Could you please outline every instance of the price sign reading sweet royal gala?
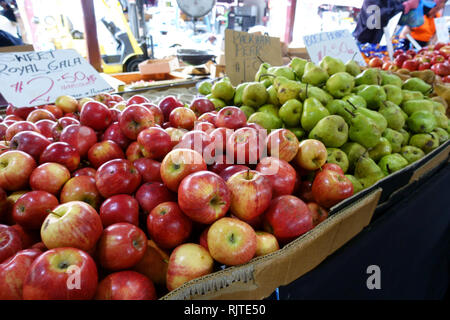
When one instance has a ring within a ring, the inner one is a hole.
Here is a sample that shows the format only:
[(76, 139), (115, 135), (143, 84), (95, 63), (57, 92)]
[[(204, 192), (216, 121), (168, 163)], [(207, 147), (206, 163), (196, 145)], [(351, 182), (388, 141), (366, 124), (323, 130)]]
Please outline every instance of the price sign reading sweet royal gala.
[(0, 81), (2, 85), (0, 91), (1, 93), (8, 102), (17, 107), (24, 107), (35, 106), (53, 103), (59, 95), (70, 95), (76, 98), (95, 95), (102, 92), (107, 92), (113, 89), (98, 73), (93, 67), (73, 49), (51, 51), (4, 53), (0, 54)]
[(326, 32), (304, 36), (304, 40), (305, 46), (311, 59), (314, 63), (318, 63), (326, 56), (331, 56), (335, 58), (340, 58), (344, 63), (353, 58), (356, 61), (361, 65), (365, 67), (366, 63), (354, 39), (348, 30), (336, 30), (338, 31)]

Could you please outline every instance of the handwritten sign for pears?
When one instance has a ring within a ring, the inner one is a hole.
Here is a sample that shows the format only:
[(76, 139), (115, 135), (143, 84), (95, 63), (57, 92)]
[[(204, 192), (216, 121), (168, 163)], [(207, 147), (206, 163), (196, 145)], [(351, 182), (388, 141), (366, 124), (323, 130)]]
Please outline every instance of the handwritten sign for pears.
[(39, 51), (0, 53), (0, 81), (2, 84), (1, 93), (7, 101), (17, 107), (27, 107), (53, 103), (59, 95), (70, 95), (75, 98), (79, 98), (87, 96), (93, 96), (99, 93), (110, 91), (113, 89), (86, 60), (79, 55), (75, 50), (69, 49), (65, 50)]
[(281, 47), (279, 38), (270, 37), (266, 35), (252, 34), (244, 32), (240, 32), (227, 29), (225, 32), (225, 48), (226, 74), (230, 79), (231, 83), (235, 86), (243, 82), (253, 81), (261, 63), (266, 62), (273, 66), (278, 66), (282, 65), (282, 60)]
[(311, 59), (315, 63), (319, 63), (325, 56), (329, 56), (341, 59), (344, 63), (353, 58), (357, 62), (362, 66), (367, 65), (354, 39), (348, 30), (337, 30), (330, 32), (325, 32), (304, 36), (303, 38), (306, 48)]

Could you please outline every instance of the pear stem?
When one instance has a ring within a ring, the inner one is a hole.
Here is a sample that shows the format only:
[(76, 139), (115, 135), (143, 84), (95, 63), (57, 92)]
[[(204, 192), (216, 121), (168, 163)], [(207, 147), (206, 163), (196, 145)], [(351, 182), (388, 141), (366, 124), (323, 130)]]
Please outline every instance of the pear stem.
[(348, 112), (353, 118), (356, 117), (356, 114), (349, 110), (350, 109), (344, 108), (344, 110)]
[(265, 76), (269, 76), (276, 77), (275, 75), (271, 74), (260, 74), (259, 79), (258, 77), (258, 81), (259, 83), (261, 81), (261, 77)]
[(308, 89), (309, 83), (306, 84), (306, 88), (305, 95), (307, 99), (308, 97)]
[(347, 102), (355, 109), (353, 110), (357, 110), (357, 108), (352, 102), (348, 100)]

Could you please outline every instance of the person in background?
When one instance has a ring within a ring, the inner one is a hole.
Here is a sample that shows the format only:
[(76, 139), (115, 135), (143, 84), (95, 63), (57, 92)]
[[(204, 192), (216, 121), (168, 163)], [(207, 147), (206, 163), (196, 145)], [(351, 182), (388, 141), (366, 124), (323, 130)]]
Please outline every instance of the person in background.
[(0, 30), (0, 47), (12, 46), (23, 45), (23, 41), (19, 38), (18, 38), (3, 30)]
[(17, 23), (17, 18), (14, 12), (14, 10), (7, 2), (3, 0), (4, 1), (0, 1), (0, 6), (2, 7), (2, 11), (1, 9), (0, 13), (14, 23)]

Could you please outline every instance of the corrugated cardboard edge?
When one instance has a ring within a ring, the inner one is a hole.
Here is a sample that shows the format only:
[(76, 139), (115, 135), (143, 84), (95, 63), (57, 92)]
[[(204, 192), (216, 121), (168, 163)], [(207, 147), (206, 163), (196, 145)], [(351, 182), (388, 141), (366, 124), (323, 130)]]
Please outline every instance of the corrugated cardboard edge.
[(182, 286), (161, 298), (163, 300), (219, 300), (223, 299), (232, 300), (250, 300), (262, 299), (270, 295), (277, 287), (290, 283), (317, 266), (327, 257), (359, 233), (363, 228), (369, 224), (383, 189), (377, 188), (359, 200), (331, 216), (315, 228), (276, 252), (265, 256), (253, 259), (250, 263), (241, 266), (231, 267), (186, 283)]
[(448, 144), (444, 149), (435, 155), (427, 162), (423, 165), (417, 168), (414, 172), (410, 180), (410, 184), (411, 183), (418, 180), (422, 177), (426, 175), (427, 173), (435, 168), (443, 162), (447, 161), (449, 159), (450, 151), (450, 144)]

